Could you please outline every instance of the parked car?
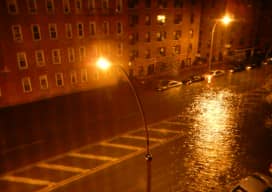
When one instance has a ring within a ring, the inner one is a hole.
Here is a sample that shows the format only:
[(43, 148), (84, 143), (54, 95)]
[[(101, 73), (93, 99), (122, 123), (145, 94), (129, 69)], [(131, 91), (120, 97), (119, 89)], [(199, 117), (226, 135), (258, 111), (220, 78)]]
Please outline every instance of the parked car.
[(163, 80), (159, 81), (159, 82), (157, 86), (156, 85), (156, 89), (157, 91), (161, 91), (174, 87), (181, 86), (182, 84), (182, 82), (174, 80)]
[(272, 192), (272, 177), (265, 175), (261, 173), (255, 173), (253, 174), (248, 176), (240, 180), (240, 182), (230, 191), (233, 192)]
[(210, 72), (206, 73), (203, 75), (205, 79), (210, 79), (211, 77), (215, 77), (220, 76), (225, 74), (225, 71), (223, 70), (218, 69), (216, 70), (211, 70)]
[(188, 85), (194, 83), (195, 82), (199, 82), (204, 80), (206, 79), (202, 76), (198, 75), (193, 75), (187, 79), (182, 81), (184, 85), (185, 84)]
[(240, 72), (245, 70), (245, 66), (241, 64), (240, 65), (236, 65), (229, 70), (231, 73)]

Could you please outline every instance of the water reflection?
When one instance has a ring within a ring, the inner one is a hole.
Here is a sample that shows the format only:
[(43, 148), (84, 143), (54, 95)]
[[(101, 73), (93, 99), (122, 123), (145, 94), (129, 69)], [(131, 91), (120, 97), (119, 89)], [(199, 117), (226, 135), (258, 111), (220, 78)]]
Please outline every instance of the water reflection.
[(192, 181), (192, 183), (188, 183), (187, 189), (191, 189), (193, 191), (210, 191), (218, 187), (218, 185), (224, 186), (230, 177), (229, 174), (233, 168), (235, 163), (235, 155), (237, 154), (238, 144), (236, 138), (237, 134), (235, 128), (237, 127), (236, 123), (238, 118), (236, 107), (239, 102), (239, 97), (229, 90), (218, 90), (209, 89), (197, 96), (196, 96), (195, 100), (188, 110), (189, 115), (193, 117), (193, 129), (192, 134), (187, 144), (189, 148), (189, 151), (185, 160), (187, 175)]

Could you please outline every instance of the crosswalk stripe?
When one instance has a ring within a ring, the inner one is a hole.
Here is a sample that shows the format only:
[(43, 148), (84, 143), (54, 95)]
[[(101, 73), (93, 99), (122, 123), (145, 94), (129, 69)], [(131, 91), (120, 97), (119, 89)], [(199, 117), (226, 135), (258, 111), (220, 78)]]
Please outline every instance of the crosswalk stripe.
[(161, 128), (151, 128), (148, 130), (161, 132), (164, 133), (168, 133), (166, 132), (173, 133), (177, 133), (178, 134), (182, 132), (180, 131), (172, 130)]
[(67, 156), (71, 156), (81, 158), (94, 159), (108, 161), (115, 161), (119, 159), (117, 158), (115, 158), (107, 156), (96, 155), (90, 154), (85, 154), (72, 152), (67, 154), (69, 155)]
[(36, 165), (38, 167), (50, 169), (64, 171), (72, 172), (81, 173), (88, 171), (88, 169), (84, 169), (76, 167), (68, 166), (53, 164), (44, 163), (40, 163)]
[[(146, 137), (145, 136), (141, 136), (127, 135), (122, 135), (122, 137), (131, 138), (133, 139), (146, 140)], [(163, 139), (153, 138), (149, 137), (150, 142), (151, 141), (158, 142), (162, 142), (165, 140)]]
[(119, 144), (104, 142), (103, 142), (101, 143), (100, 144), (100, 145), (105, 146), (109, 146), (119, 148), (127, 149), (136, 150), (141, 150), (145, 148), (133, 146), (129, 145)]
[(52, 185), (55, 183), (53, 182), (52, 182), (45, 180), (34, 179), (25, 177), (11, 176), (8, 175), (1, 178), (1, 180), (3, 180), (12, 182), (16, 182), (29, 184), (34, 185)]

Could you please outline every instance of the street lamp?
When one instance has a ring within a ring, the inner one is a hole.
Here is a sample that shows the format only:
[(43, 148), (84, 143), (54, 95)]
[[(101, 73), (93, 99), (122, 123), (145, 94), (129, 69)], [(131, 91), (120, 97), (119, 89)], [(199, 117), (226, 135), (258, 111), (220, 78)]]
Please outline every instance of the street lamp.
[(228, 25), (231, 21), (232, 23), (232, 18), (231, 18), (227, 15), (225, 16), (224, 17), (220, 19), (216, 19), (214, 24), (212, 28), (211, 37), (211, 41), (209, 55), (208, 66), (209, 64), (209, 72), (211, 71), (212, 59), (213, 47), (214, 35), (215, 29), (217, 25), (218, 22), (220, 22), (224, 24), (224, 25)]
[(106, 58), (102, 57), (100, 57), (97, 61), (96, 63), (97, 67), (103, 70), (108, 70), (111, 66), (115, 66), (116, 67), (121, 71), (122, 71), (125, 76), (134, 95), (135, 96), (138, 107), (141, 113), (142, 120), (143, 120), (146, 137), (146, 152), (145, 157), (147, 164), (147, 192), (150, 192), (151, 190), (151, 166), (152, 156), (150, 152), (149, 129), (148, 131), (148, 129), (146, 119), (146, 117), (143, 109), (143, 105), (137, 92), (131, 80), (130, 79), (128, 74), (121, 65), (112, 65)]

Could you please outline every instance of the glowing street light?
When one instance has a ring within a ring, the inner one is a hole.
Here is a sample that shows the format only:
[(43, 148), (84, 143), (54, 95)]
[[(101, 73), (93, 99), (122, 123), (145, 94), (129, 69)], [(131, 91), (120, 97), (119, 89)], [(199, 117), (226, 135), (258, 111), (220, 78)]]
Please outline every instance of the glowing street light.
[(103, 57), (101, 57), (97, 60), (96, 65), (97, 67), (103, 70), (107, 70), (112, 66), (118, 67), (123, 73), (125, 76), (134, 95), (135, 96), (138, 107), (141, 113), (141, 115), (144, 125), (146, 137), (146, 152), (145, 157), (147, 164), (147, 192), (150, 192), (151, 190), (151, 166), (152, 156), (150, 152), (149, 129), (148, 131), (148, 129), (146, 119), (146, 117), (143, 109), (143, 105), (137, 92), (135, 88), (126, 71), (119, 65), (112, 65), (110, 61)]
[(209, 71), (211, 71), (212, 59), (213, 47), (214, 35), (215, 29), (217, 25), (218, 22), (225, 24), (223, 25), (228, 25), (229, 23), (233, 21), (233, 19), (227, 15), (223, 17), (223, 18), (215, 20), (215, 22), (212, 29), (211, 36), (211, 41), (209, 54), (209, 58), (208, 62), (209, 66)]

